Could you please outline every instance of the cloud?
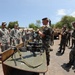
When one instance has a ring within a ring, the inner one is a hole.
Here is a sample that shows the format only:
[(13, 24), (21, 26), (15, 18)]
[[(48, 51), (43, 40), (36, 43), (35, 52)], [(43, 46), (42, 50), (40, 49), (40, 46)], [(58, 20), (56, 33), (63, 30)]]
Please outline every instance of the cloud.
[(66, 15), (66, 10), (64, 9), (60, 9), (58, 10), (57, 11), (57, 15), (63, 16)]
[(70, 15), (74, 17), (75, 17), (75, 11), (70, 14)]
[(60, 21), (62, 19), (59, 17), (57, 17), (53, 20), (56, 22)]
[(67, 9), (61, 9), (57, 10), (57, 15), (59, 16), (63, 16), (67, 15), (75, 17), (75, 11), (74, 11), (70, 9), (66, 10)]

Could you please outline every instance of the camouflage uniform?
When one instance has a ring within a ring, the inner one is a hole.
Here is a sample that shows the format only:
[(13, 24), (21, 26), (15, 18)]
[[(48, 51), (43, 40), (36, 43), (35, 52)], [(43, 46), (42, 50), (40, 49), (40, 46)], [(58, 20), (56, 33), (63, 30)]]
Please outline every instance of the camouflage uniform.
[(44, 35), (45, 33), (45, 37), (42, 37), (43, 47), (46, 51), (46, 53), (47, 65), (49, 65), (50, 57), (49, 53), (50, 45), (50, 36), (51, 32), (49, 27), (45, 26), (47, 27), (44, 27), (43, 32)]
[(69, 45), (70, 47), (70, 42), (71, 32), (69, 30), (67, 33), (67, 43), (66, 41), (67, 47)]
[(49, 19), (46, 17), (47, 18), (43, 18), (42, 21), (43, 24), (42, 31), (40, 31), (38, 30), (39, 35), (41, 36), (42, 40), (43, 47), (46, 53), (47, 66), (48, 64), (49, 66), (50, 58), (50, 54), (49, 56), (50, 48), (50, 41), (51, 29), (48, 24), (49, 23)]
[(72, 35), (72, 37), (74, 41), (74, 45), (71, 51), (70, 52), (69, 57), (69, 61), (66, 65), (66, 67), (70, 67), (74, 64), (75, 60), (75, 22), (73, 22), (73, 25), (74, 29)]
[(75, 28), (72, 33), (72, 49), (75, 45)]
[(0, 31), (0, 39), (1, 47), (2, 53), (3, 51), (8, 49), (9, 45), (8, 43), (10, 42), (9, 31), (5, 28), (1, 28)]
[(12, 39), (12, 44), (15, 45), (19, 44), (20, 42), (20, 33), (18, 29), (13, 28), (10, 33), (10, 35)]
[[(66, 29), (63, 28), (61, 35), (60, 47), (58, 52), (61, 53), (61, 51), (63, 55), (65, 51), (66, 42), (67, 38), (67, 33)], [(63, 50), (63, 51), (62, 52), (62, 50)]]
[(22, 34), (21, 39), (22, 37), (22, 42), (25, 42), (26, 40), (26, 31), (24, 30), (23, 29)]
[(28, 29), (26, 32), (26, 40), (29, 40), (30, 38), (30, 31)]

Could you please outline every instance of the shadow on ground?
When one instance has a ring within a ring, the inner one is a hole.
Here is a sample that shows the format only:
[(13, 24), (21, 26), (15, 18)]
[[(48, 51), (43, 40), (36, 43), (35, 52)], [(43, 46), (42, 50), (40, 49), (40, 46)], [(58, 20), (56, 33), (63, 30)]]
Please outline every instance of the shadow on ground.
[(64, 65), (61, 65), (62, 68), (68, 72), (69, 72), (72, 67), (72, 71), (73, 69), (75, 74), (75, 66), (74, 65), (69, 67), (66, 67), (66, 63), (62, 64)]
[(62, 64), (64, 65), (61, 65), (62, 68), (68, 72), (69, 72), (71, 67), (66, 67), (66, 63)]

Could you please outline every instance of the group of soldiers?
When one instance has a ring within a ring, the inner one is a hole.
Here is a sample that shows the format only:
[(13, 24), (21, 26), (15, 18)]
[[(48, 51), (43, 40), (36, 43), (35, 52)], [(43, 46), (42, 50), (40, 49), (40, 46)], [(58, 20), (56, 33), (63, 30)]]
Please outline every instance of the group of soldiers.
[(27, 40), (31, 39), (32, 37), (31, 38), (32, 34), (32, 30), (31, 33), (28, 29), (26, 30), (20, 31), (19, 28), (18, 24), (14, 24), (14, 28), (10, 29), (11, 28), (7, 29), (6, 26), (6, 22), (2, 22), (0, 30), (0, 47), (2, 52), (6, 50), (10, 47), (15, 46), (21, 43), (21, 42), (25, 42)]
[[(2, 52), (8, 49), (9, 48), (11, 47), (9, 46), (13, 46), (11, 45), (16, 46), (18, 44), (20, 44), (21, 39), (23, 43), (24, 41), (25, 43), (25, 41), (30, 39), (34, 40), (35, 35), (34, 37), (33, 34), (34, 36), (34, 32), (32, 29), (31, 33), (29, 30), (24, 30), (21, 32), (20, 32), (17, 24), (15, 24), (13, 29), (7, 29), (6, 26), (6, 22), (2, 22), (0, 30), (0, 47)], [(47, 65), (49, 65), (50, 56), (49, 53), (50, 43), (49, 39), (50, 41), (51, 30), (48, 24), (49, 23), (48, 18), (43, 18), (42, 20), (43, 26), (42, 31), (38, 29), (37, 32), (37, 34), (39, 34), (42, 40), (43, 46), (43, 47), (46, 51), (46, 55), (47, 59), (46, 57), (47, 61)]]
[(66, 50), (66, 46), (70, 49), (71, 49), (70, 53), (69, 54), (69, 62), (64, 66), (66, 67), (70, 67), (74, 64), (75, 60), (75, 22), (72, 23), (73, 28), (72, 32), (69, 28), (67, 31), (67, 27), (64, 25), (62, 29), (61, 36), (60, 44), (58, 45), (60, 45), (58, 53), (62, 54), (60, 55), (64, 54), (65, 50)]
[[(60, 45), (58, 53), (64, 54), (65, 50), (65, 48), (66, 46), (70, 46), (70, 42), (71, 32), (68, 31), (66, 26), (64, 25), (61, 32), (61, 36)], [(68, 45), (68, 43), (69, 43), (69, 44)]]
[(16, 24), (15, 24), (13, 29), (11, 31), (9, 27), (9, 29), (6, 28), (6, 22), (2, 22), (1, 28), (0, 31), (0, 47), (2, 52), (6, 50), (13, 44), (13, 45), (21, 43), (20, 42), (20, 34), (18, 29), (18, 25)]
[[(31, 39), (33, 40), (34, 39), (33, 34), (34, 36), (34, 31), (32, 30), (31, 32), (28, 30), (25, 31), (24, 29), (22, 32), (19, 31), (18, 26), (19, 25), (15, 24), (13, 29), (9, 30), (11, 29), (8, 30), (6, 27), (6, 22), (2, 22), (1, 28), (0, 31), (0, 45), (2, 53), (3, 51), (8, 49), (9, 47), (13, 45), (16, 46), (18, 43), (19, 45), (22, 38), (22, 42), (26, 42), (24, 41)], [(69, 48), (73, 48), (72, 49), (69, 55), (70, 60), (69, 63), (65, 64), (68, 66), (73, 64), (75, 59), (75, 49), (74, 51), (75, 47), (75, 22), (72, 23), (74, 30), (73, 28), (72, 34), (69, 29), (67, 32), (67, 27), (64, 25), (62, 29), (61, 36), (60, 45), (58, 53), (64, 54), (65, 50), (65, 47), (69, 45), (70, 47), (70, 43), (71, 39), (70, 41), (71, 38), (69, 37), (72, 37), (72, 46)], [(47, 65), (49, 65), (50, 59), (50, 53), (49, 53), (51, 49), (50, 47), (50, 43), (51, 37), (53, 33), (53, 32), (50, 26), (49, 27), (49, 22), (50, 22), (48, 18), (47, 17), (42, 19), (43, 27), (41, 32), (38, 28), (37, 32), (40, 36), (42, 40), (43, 48), (45, 49), (46, 53)]]

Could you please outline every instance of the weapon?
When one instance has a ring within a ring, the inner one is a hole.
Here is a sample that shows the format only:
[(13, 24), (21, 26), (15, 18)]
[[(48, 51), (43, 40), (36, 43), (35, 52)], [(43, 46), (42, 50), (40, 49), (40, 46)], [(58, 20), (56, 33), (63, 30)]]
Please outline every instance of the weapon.
[[(14, 52), (13, 56), (10, 57), (14, 60), (15, 66), (17, 66), (16, 57), (15, 51), (16, 52), (17, 51), (20, 57), (20, 61), (19, 59), (18, 61), (23, 63), (32, 68), (35, 68), (41, 65), (42, 65), (43, 62), (43, 58), (41, 59), (42, 61), (42, 62), (41, 62), (37, 65), (32, 65), (27, 62), (23, 57), (19, 49), (17, 48), (15, 47), (17, 46), (11, 46), (11, 47), (14, 51)], [(14, 55), (14, 59), (13, 57)]]
[[(14, 60), (15, 66), (17, 66), (16, 57), (16, 53), (15, 55), (16, 51), (17, 51), (19, 55), (21, 60), (23, 60), (22, 54), (21, 53), (19, 49), (17, 48), (15, 47), (17, 46), (11, 46), (11, 50), (12, 48), (14, 50), (14, 54), (10, 57)], [(13, 57), (14, 55), (14, 59)]]
[[(2, 64), (4, 72), (4, 75), (6, 73), (8, 75), (8, 74), (11, 75), (11, 74), (16, 75), (14, 74), (18, 75), (16, 74), (22, 75), (23, 74), (32, 75), (32, 74), (36, 75), (36, 73), (45, 73), (47, 70), (46, 56), (45, 50), (42, 54), (41, 56), (38, 51), (37, 53), (36, 51), (36, 55), (38, 56), (34, 57), (32, 56), (34, 55), (30, 54), (30, 51), (25, 52), (21, 52), (20, 50), (20, 52), (22, 56), (22, 58), (19, 58), (19, 55), (16, 49), (13, 48), (17, 47), (16, 48), (18, 49), (22, 47), (23, 47), (23, 42), (22, 44), (15, 46), (12, 46), (13, 49), (12, 50), (11, 48), (2, 54), (2, 61), (3, 63)], [(11, 58), (12, 55), (14, 56), (13, 61)], [(14, 50), (15, 50), (15, 57), (13, 54), (14, 52)], [(43, 66), (44, 68), (45, 69), (42, 68)], [(37, 44), (38, 46), (38, 43)]]
[(30, 50), (33, 54), (33, 56), (36, 56), (35, 52), (40, 52), (40, 55), (43, 49), (42, 42), (42, 41), (38, 33), (39, 32), (34, 32), (33, 37), (33, 41), (32, 42), (28, 42), (27, 49), (28, 50)]
[(39, 34), (38, 31), (34, 32), (33, 37), (34, 40), (32, 41), (36, 41), (35, 40), (39, 42), (41, 40), (41, 36), (40, 38)]

